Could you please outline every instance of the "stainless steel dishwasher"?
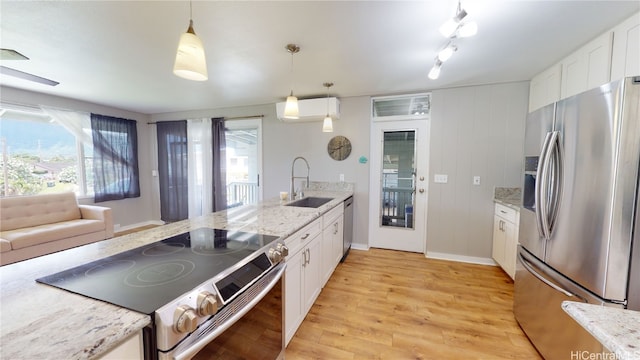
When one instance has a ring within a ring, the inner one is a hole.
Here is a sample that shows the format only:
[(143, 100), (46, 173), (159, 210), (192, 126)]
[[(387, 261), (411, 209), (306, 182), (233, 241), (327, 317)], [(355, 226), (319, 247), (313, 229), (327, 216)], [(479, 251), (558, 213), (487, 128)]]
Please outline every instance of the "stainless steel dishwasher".
[(341, 262), (345, 260), (349, 252), (352, 243), (353, 231), (353, 198), (352, 196), (343, 201), (344, 210), (343, 217), (344, 215), (343, 240), (343, 256)]

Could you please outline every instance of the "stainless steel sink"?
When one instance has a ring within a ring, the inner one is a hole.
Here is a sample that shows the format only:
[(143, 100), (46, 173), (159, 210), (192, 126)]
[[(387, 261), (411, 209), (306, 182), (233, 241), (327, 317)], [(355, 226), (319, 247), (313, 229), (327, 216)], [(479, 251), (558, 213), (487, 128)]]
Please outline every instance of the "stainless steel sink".
[(313, 208), (317, 208), (334, 199), (333, 198), (313, 197), (307, 197), (299, 200), (297, 200), (285, 205), (285, 206), (302, 207)]

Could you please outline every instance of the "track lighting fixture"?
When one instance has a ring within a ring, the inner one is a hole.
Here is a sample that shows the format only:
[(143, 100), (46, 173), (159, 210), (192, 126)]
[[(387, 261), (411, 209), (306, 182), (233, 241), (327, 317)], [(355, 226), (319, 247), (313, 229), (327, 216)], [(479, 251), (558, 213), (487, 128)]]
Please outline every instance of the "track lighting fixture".
[(323, 86), (327, 88), (327, 113), (325, 118), (324, 118), (322, 130), (324, 132), (333, 132), (332, 118), (329, 114), (329, 88), (333, 86), (335, 84), (327, 82), (329, 83), (323, 83)]
[(288, 119), (298, 119), (299, 115), (298, 100), (293, 94), (293, 55), (299, 52), (300, 48), (294, 44), (288, 44), (285, 48), (291, 55), (291, 91), (289, 96), (287, 97), (285, 107), (284, 113), (284, 117)]
[(192, 4), (190, 0), (190, 19), (189, 26), (186, 33), (182, 34), (179, 42), (174, 65), (173, 73), (178, 76), (189, 80), (200, 81), (206, 81), (208, 77), (205, 54), (202, 42), (193, 29), (192, 10)]
[(428, 74), (429, 79), (435, 80), (436, 79), (439, 77), (442, 64), (442, 63), (440, 60), (436, 59), (436, 61), (434, 65), (431, 69)]
[(468, 14), (461, 6), (460, 1), (458, 1), (456, 13), (454, 17), (446, 21), (439, 29), (440, 33), (447, 38), (451, 39), (438, 53), (435, 59), (435, 62), (428, 74), (428, 78), (434, 80), (439, 78), (442, 64), (448, 60), (458, 49), (456, 45), (453, 44), (453, 39), (472, 36), (477, 33), (477, 24), (473, 21), (464, 21)]
[(458, 6), (457, 8), (456, 15), (452, 18), (446, 21), (439, 29), (440, 32), (444, 37), (449, 38), (457, 36), (460, 37), (469, 37), (475, 35), (477, 32), (477, 24), (473, 21), (465, 22), (463, 23), (464, 18), (468, 15), (466, 11), (462, 8), (460, 2), (458, 2)]
[(438, 60), (443, 63), (447, 61), (453, 54), (456, 50), (457, 52), (457, 47), (450, 43), (440, 51), (437, 56)]

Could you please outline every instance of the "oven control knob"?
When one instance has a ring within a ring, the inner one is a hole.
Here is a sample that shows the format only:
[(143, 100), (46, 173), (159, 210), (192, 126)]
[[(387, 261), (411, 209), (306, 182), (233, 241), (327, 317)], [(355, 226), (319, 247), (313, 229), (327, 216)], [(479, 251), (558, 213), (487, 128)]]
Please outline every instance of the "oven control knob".
[(175, 309), (174, 316), (174, 328), (177, 332), (182, 333), (190, 333), (197, 329), (198, 321), (196, 311), (186, 305), (182, 305)]
[(270, 248), (269, 251), (269, 255), (268, 255), (270, 259), (273, 263), (279, 263), (283, 258), (282, 252), (278, 250), (275, 248)]
[(209, 292), (202, 292), (198, 294), (197, 305), (198, 303), (198, 314), (202, 316), (208, 316), (213, 315), (218, 311), (217, 303), (217, 299), (215, 295)]
[(280, 251), (283, 257), (285, 257), (289, 255), (289, 251), (287, 246), (282, 243), (279, 243), (276, 245), (276, 249)]

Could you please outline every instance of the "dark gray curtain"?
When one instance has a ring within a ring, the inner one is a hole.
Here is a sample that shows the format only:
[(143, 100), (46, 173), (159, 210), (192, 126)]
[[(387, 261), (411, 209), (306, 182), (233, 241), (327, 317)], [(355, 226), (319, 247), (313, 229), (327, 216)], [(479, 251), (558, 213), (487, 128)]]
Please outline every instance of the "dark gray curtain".
[(180, 121), (158, 122), (157, 127), (158, 159), (158, 169), (160, 197), (161, 219), (166, 222), (174, 222), (188, 218), (188, 174), (187, 121)]
[(214, 212), (226, 209), (227, 207), (226, 180), (226, 155), (225, 124), (224, 118), (212, 118), (212, 132), (213, 154), (212, 174), (213, 176), (213, 210)]
[(91, 123), (93, 142), (93, 160), (94, 202), (99, 202), (138, 197), (140, 196), (136, 121), (95, 114), (91, 114)]

